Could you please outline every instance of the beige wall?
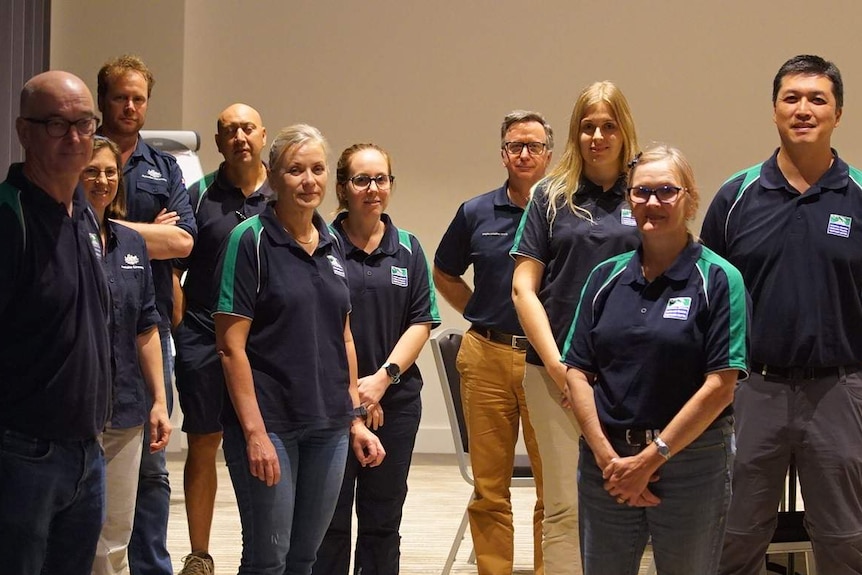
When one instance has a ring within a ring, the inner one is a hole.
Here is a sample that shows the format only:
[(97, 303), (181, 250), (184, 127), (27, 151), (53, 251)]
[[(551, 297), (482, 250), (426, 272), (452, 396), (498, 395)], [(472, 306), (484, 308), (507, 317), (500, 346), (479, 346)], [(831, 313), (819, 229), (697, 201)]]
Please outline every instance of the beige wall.
[[(862, 108), (862, 41), (858, 32), (862, 6), (856, 0), (704, 1), (678, 0), (586, 2), (577, 0), (452, 2), (265, 0), (149, 0), (145, 3), (114, 0), (53, 0), (52, 66), (82, 74), (95, 90), (95, 72), (106, 58), (127, 51), (142, 55), (159, 79), (150, 108), (148, 128), (180, 128), (200, 131), (204, 143), (201, 155), (206, 170), (215, 168), (219, 159), (211, 140), (217, 112), (236, 100), (258, 107), (272, 136), (281, 126), (304, 121), (323, 129), (335, 153), (357, 141), (373, 140), (391, 151), (399, 184), (389, 211), (398, 225), (417, 233), (430, 257), (460, 201), (501, 184), (506, 175), (499, 161), (499, 121), (512, 108), (531, 108), (545, 113), (557, 131), (561, 151), (574, 98), (583, 86), (595, 80), (613, 79), (629, 97), (642, 143), (661, 139), (683, 148), (695, 167), (706, 205), (719, 184), (732, 172), (765, 159), (778, 144), (771, 118), (771, 79), (782, 62), (797, 53), (817, 53), (835, 61), (844, 72), (847, 109), (833, 143), (847, 161), (862, 166), (859, 113)], [(418, 446), (421, 451), (449, 449), (448, 428), (430, 353), (419, 359), (426, 376), (425, 413)], [(442, 303), (445, 324), (464, 325), (453, 311)], [(330, 196), (325, 211), (335, 206)]]

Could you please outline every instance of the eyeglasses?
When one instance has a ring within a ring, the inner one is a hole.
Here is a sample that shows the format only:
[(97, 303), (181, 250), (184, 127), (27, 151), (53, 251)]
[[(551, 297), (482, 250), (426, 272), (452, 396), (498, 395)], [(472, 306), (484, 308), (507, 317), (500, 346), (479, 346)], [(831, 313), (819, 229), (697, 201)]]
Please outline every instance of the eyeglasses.
[(628, 189), (631, 202), (637, 204), (643, 204), (647, 203), (652, 195), (655, 195), (657, 199), (660, 203), (667, 204), (673, 203), (677, 198), (680, 192), (686, 189), (680, 187), (668, 185), (652, 188), (644, 186), (632, 187)]
[(70, 121), (57, 117), (45, 119), (29, 118), (22, 118), (27, 122), (43, 125), (48, 135), (54, 138), (63, 138), (68, 134), (72, 126), (74, 125), (79, 136), (90, 136), (95, 132), (100, 122), (97, 117), (91, 117), (82, 119), (75, 121)]
[(504, 142), (503, 147), (508, 154), (515, 156), (520, 155), (525, 147), (527, 148), (529, 155), (534, 156), (542, 155), (548, 144), (541, 142)]
[(362, 191), (367, 190), (373, 181), (377, 186), (378, 190), (384, 191), (389, 189), (391, 185), (394, 181), (395, 177), (391, 175), (381, 174), (373, 177), (365, 174), (360, 174), (348, 179), (358, 191)]
[(112, 181), (118, 180), (119, 176), (118, 170), (114, 168), (107, 168), (103, 170), (95, 167), (88, 167), (83, 170), (82, 175), (83, 180), (89, 182), (93, 182), (99, 179), (99, 178), (103, 173), (107, 180)]

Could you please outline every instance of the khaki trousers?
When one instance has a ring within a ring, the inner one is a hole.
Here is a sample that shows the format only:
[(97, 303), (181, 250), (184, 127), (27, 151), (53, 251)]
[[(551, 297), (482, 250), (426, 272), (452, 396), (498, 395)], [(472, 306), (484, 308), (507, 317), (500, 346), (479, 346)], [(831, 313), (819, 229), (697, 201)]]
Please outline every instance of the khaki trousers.
[(549, 575), (579, 575), (576, 558), (580, 557), (577, 508), (578, 502), (577, 477), (580, 429), (571, 410), (561, 407), (561, 392), (543, 367), (527, 364), (525, 371), (524, 386), (528, 408), (531, 414), (543, 464), (543, 480), (545, 507), (543, 526), (544, 543), (543, 548), (546, 571)]
[(106, 519), (99, 538), (92, 571), (93, 575), (126, 575), (130, 573), (128, 561), (128, 547), (133, 525), (137, 493), (140, 461), (143, 447), (143, 425), (131, 428), (122, 429), (106, 428), (102, 435), (102, 442), (105, 454), (106, 468)]
[(468, 511), (479, 575), (511, 574), (513, 568), (514, 532), (510, 494), (511, 477), (520, 422), (523, 422), (523, 435), (535, 478), (537, 497), (533, 518), (534, 552), (534, 568), (536, 574), (543, 574), (542, 543), (542, 518), (544, 514), (542, 491), (542, 465), (524, 395), (523, 380), (525, 353), (510, 346), (489, 341), (471, 330), (464, 334), (457, 360), (469, 440), (469, 450), (474, 478), (475, 497), (469, 506)]

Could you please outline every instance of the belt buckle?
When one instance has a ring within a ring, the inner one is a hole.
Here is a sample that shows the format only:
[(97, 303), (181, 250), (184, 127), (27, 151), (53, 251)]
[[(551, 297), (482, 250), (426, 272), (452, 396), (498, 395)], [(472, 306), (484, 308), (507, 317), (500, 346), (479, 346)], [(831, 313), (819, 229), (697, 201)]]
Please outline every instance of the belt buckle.
[(526, 336), (522, 336), (512, 335), (511, 338), (511, 348), (521, 351), (525, 351), (527, 347), (527, 340)]

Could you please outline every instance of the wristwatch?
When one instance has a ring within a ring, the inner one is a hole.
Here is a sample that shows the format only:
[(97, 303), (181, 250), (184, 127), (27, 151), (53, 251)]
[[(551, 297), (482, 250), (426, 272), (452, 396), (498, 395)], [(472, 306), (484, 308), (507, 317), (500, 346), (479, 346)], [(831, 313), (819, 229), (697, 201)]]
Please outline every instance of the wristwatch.
[(653, 440), (653, 442), (657, 448), (658, 452), (667, 462), (671, 457), (670, 448), (660, 437), (656, 436)]
[(359, 405), (353, 409), (353, 415), (355, 419), (364, 419), (367, 417), (368, 413), (367, 409), (365, 405)]
[(387, 362), (382, 366), (386, 372), (390, 379), (390, 385), (396, 385), (400, 383), (401, 371), (397, 363)]

